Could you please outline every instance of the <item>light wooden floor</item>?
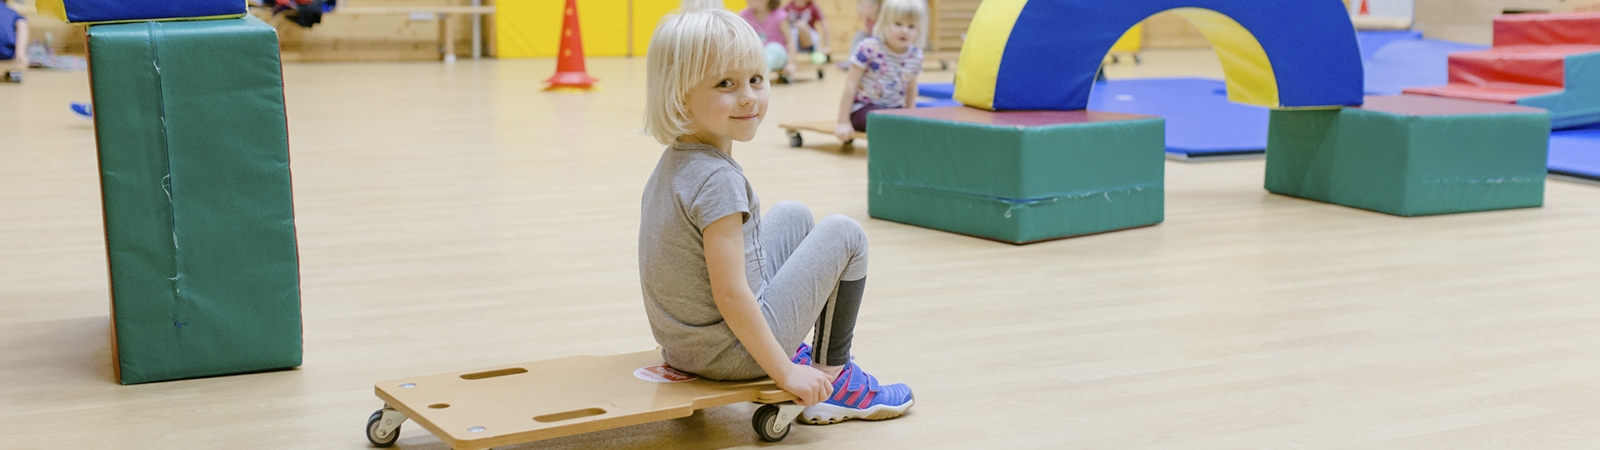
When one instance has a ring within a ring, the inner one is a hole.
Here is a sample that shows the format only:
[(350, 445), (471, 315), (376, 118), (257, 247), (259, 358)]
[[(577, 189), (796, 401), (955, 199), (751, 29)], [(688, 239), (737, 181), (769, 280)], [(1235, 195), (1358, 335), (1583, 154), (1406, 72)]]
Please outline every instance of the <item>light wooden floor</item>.
[[(907, 417), (887, 422), (798, 428), (782, 446), (822, 448), (1349, 449), (1600, 448), (1600, 187), (1550, 181), (1544, 208), (1408, 219), (1272, 195), (1262, 190), (1262, 160), (1167, 165), (1167, 221), (1159, 226), (1019, 247), (867, 218), (864, 156), (827, 147), (790, 149), (776, 122), (830, 118), (843, 76), (775, 88), (764, 133), (735, 151), (766, 204), (798, 199), (820, 214), (840, 212), (862, 221), (872, 242), (872, 273), (856, 341), (860, 363), (887, 381), (910, 382), (920, 402)], [(69, 115), (67, 102), (88, 99), (85, 74), (31, 71), (23, 85), (0, 85), (0, 335), (0, 448), (364, 449), (363, 421), (380, 403), (371, 392), (376, 380), (576, 355), (633, 352), (654, 347), (639, 299), (635, 250), (640, 191), (661, 149), (636, 131), (642, 119), (643, 60), (593, 59), (588, 64), (605, 89), (589, 95), (541, 93), (550, 61), (383, 64), (290, 64), (286, 69), (303, 285), (306, 363), (299, 370), (132, 386), (116, 385), (109, 367), (107, 285), (92, 128)], [(713, 448), (755, 446), (746, 405), (675, 420), (547, 442), (553, 448)], [(1110, 76), (1219, 73), (1209, 53), (1149, 53), (1144, 67), (1114, 66)], [(442, 449), (431, 434), (408, 424), (399, 444), (406, 449)]]

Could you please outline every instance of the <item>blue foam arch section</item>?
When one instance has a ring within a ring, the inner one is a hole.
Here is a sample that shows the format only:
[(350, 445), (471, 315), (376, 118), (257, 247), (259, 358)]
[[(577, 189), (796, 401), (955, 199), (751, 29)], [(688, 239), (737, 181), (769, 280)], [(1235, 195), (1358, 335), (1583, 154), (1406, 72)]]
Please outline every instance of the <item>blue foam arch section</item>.
[(1006, 43), (996, 82), (994, 102), (995, 110), (1064, 110), (1085, 109), (1097, 69), (1108, 50), (1128, 29), (1153, 14), (1172, 9), (1190, 7), (1208, 9), (1230, 17), (1254, 35), (1271, 62), (1281, 107), (1306, 107), (1362, 104), (1363, 98), (1363, 71), (1356, 33), (1342, 2), (1330, 0), (1127, 0), (1111, 1), (1079, 0), (1030, 0), (1023, 8)]
[(63, 8), (70, 23), (116, 22), (127, 22), (151, 20), (166, 20), (190, 18), (215, 18), (244, 15), (248, 12), (246, 2), (232, 0), (62, 0)]

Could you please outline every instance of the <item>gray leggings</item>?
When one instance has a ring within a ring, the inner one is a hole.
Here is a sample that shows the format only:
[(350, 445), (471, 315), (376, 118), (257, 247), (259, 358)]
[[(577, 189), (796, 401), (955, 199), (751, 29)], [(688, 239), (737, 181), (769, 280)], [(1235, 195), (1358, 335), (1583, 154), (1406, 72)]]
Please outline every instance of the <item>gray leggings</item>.
[[(810, 210), (799, 202), (780, 202), (762, 216), (759, 239), (766, 261), (763, 274), (768, 282), (758, 298), (762, 312), (779, 343), (791, 355), (815, 326), (816, 332), (812, 357), (829, 365), (842, 365), (849, 360), (849, 350), (867, 272), (868, 248), (865, 233), (857, 222), (843, 215), (830, 215), (814, 225)], [(725, 379), (748, 379), (766, 375), (741, 343), (717, 357), (720, 361), (711, 364), (729, 369)]]

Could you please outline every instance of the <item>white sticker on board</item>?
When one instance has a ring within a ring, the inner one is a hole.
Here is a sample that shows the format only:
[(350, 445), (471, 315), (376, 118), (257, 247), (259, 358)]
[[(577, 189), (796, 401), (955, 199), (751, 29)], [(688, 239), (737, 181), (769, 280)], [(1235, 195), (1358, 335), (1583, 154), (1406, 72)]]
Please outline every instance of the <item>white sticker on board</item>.
[(690, 381), (698, 378), (698, 376), (693, 374), (677, 370), (665, 365), (657, 365), (640, 368), (634, 371), (634, 375), (638, 378), (647, 381), (665, 383), (669, 383)]

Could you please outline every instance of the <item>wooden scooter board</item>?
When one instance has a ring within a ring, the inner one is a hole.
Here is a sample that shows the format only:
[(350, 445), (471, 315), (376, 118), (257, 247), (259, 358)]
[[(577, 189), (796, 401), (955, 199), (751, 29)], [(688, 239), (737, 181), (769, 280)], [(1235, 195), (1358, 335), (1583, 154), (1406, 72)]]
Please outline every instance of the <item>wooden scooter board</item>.
[[(578, 356), (487, 369), (404, 378), (376, 383), (376, 395), (454, 449), (469, 450), (490, 448), (688, 416), (697, 410), (741, 402), (778, 403), (795, 400), (794, 395), (779, 389), (770, 378), (737, 382), (721, 382), (700, 378), (683, 381), (648, 381), (634, 372), (665, 366), (658, 350), (602, 357)], [(669, 368), (667, 379), (675, 376)]]
[[(790, 147), (802, 147), (804, 142), (800, 134), (801, 131), (806, 131), (820, 133), (832, 137), (838, 122), (830, 121), (810, 121), (806, 122), (779, 123), (779, 127), (785, 130), (790, 138)], [(843, 142), (846, 145), (852, 145), (854, 140), (863, 139), (867, 137), (866, 133), (857, 131), (853, 133), (852, 141)]]

